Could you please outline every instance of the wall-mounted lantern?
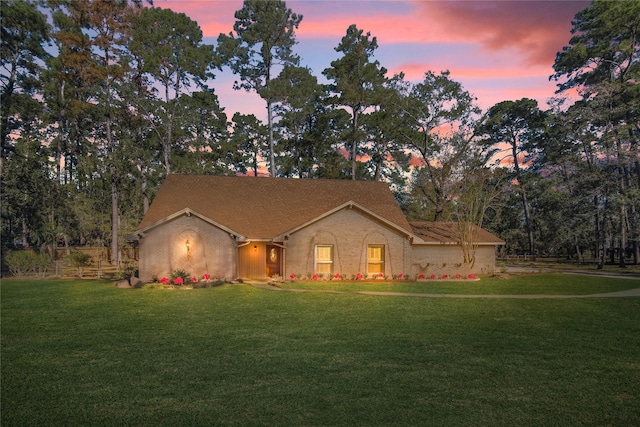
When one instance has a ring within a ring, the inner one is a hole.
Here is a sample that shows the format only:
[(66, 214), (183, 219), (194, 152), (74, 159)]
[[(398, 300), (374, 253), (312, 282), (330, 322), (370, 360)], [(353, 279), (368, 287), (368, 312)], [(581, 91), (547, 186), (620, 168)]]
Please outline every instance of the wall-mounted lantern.
[(254, 252), (257, 252), (257, 245), (254, 245)]

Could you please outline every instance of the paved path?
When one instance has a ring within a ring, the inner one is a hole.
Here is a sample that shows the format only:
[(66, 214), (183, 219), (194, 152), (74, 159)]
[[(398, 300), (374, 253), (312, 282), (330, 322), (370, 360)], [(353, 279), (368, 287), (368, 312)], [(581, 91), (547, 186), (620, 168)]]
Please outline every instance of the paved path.
[[(262, 282), (245, 282), (255, 288), (276, 291), (299, 293), (347, 294), (351, 294), (375, 296), (394, 296), (407, 297), (430, 298), (449, 298), (494, 299), (569, 299), (594, 298), (640, 297), (640, 287), (621, 291), (586, 295), (550, 295), (536, 294), (514, 295), (492, 294), (476, 294), (472, 295), (464, 294), (439, 294), (417, 293), (384, 292), (376, 291), (349, 291), (314, 289), (288, 289), (275, 286)], [(622, 278), (636, 280), (640, 283), (640, 277), (620, 276), (616, 275), (610, 277)], [(592, 274), (587, 272), (572, 271), (567, 274)]]

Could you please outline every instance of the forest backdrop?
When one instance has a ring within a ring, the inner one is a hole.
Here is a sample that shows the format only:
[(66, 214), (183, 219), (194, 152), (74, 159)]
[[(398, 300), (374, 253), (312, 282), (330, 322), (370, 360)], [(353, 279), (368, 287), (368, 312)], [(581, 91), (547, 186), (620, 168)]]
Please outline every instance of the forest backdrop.
[[(30, 246), (46, 252), (57, 246), (89, 245), (110, 247), (111, 263), (117, 263), (123, 246), (149, 206), (161, 182), (169, 173), (270, 175), (279, 177), (378, 180), (388, 182), (408, 219), (470, 222), (488, 229), (506, 241), (507, 254), (548, 255), (622, 265), (639, 262), (640, 206), (640, 1), (596, 1), (575, 16), (571, 38), (556, 58), (550, 78), (558, 82), (558, 95), (543, 107), (533, 99), (505, 100), (482, 112), (475, 99), (448, 71), (425, 70), (422, 82), (409, 83), (402, 73), (391, 75), (375, 58), (377, 37), (351, 24), (335, 49), (340, 58), (328, 64), (322, 73), (328, 84), (321, 84), (296, 53), (295, 31), (304, 19), (280, 1), (245, 0), (231, 32), (219, 35), (216, 45), (205, 45), (199, 25), (185, 15), (136, 0), (54, 0), (46, 1), (1, 0), (1, 233), (3, 251)], [(235, 89), (255, 92), (264, 100), (267, 122), (239, 112), (228, 118), (215, 93), (215, 74), (225, 67), (236, 73)]]

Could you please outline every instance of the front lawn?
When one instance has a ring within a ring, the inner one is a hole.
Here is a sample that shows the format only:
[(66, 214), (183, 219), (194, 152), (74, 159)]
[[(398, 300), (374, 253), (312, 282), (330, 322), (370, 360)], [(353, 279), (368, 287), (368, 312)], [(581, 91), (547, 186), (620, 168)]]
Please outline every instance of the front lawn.
[[(399, 425), (638, 425), (640, 421), (640, 298), (600, 298), (549, 300), (405, 298), (357, 295), (270, 292), (243, 285), (226, 285), (208, 290), (118, 289), (108, 282), (2, 280), (1, 290), (1, 385), (2, 425), (236, 425), (240, 426)], [(634, 287), (630, 280), (607, 284), (608, 291)], [(495, 286), (530, 287), (522, 277)], [(451, 283), (446, 286), (490, 286), (484, 281), (472, 283)], [(412, 286), (436, 286), (423, 282)]]
[(496, 277), (483, 277), (480, 281), (466, 280), (429, 280), (421, 282), (411, 281), (335, 281), (331, 280), (301, 281), (288, 281), (277, 286), (287, 289), (317, 289), (341, 291), (371, 291), (413, 293), (481, 295), (485, 294), (502, 295), (519, 295), (536, 294), (559, 295), (585, 295), (619, 291), (640, 287), (639, 281), (634, 280), (597, 276), (562, 274), (526, 274), (512, 277), (508, 280)]

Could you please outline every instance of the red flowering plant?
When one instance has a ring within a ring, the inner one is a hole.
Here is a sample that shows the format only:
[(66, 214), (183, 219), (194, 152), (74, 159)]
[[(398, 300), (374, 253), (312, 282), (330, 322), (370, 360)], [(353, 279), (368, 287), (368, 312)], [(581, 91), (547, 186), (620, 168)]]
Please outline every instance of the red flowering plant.
[(467, 279), (472, 280), (477, 280), (478, 278), (479, 277), (473, 274), (469, 274), (467, 277)]
[(442, 279), (445, 280), (449, 278), (449, 276), (445, 274), (443, 276), (442, 274)]
[(191, 277), (191, 282), (194, 283), (198, 282), (198, 278), (194, 276)]
[(400, 280), (401, 280), (405, 279), (405, 275), (403, 273), (399, 273), (401, 274), (398, 274), (397, 278)]
[(357, 273), (355, 277), (355, 280), (360, 280), (364, 279), (364, 275), (361, 273)]
[(291, 273), (290, 276), (289, 276), (291, 280), (295, 280), (297, 276), (296, 275), (295, 273)]
[(456, 274), (455, 277), (455, 279), (461, 279), (461, 275), (460, 274)]
[(204, 281), (208, 281), (210, 280), (210, 276), (206, 273), (204, 273), (202, 278)]
[(184, 279), (182, 277), (178, 277), (173, 280), (173, 284), (178, 285), (182, 285), (184, 283)]
[(319, 273), (314, 273), (311, 278), (313, 280), (317, 280), (322, 277), (320, 276), (322, 275), (317, 274)]
[(339, 273), (335, 273), (333, 276), (333, 280), (339, 280), (341, 279), (341, 275)]
[(425, 274), (419, 274), (418, 277), (419, 280), (424, 279), (426, 278)]
[(165, 277), (164, 277), (160, 279), (159, 282), (160, 283), (164, 284), (168, 284), (169, 282), (169, 278)]
[(430, 278), (433, 280), (437, 279), (437, 276), (435, 274), (431, 274)]

